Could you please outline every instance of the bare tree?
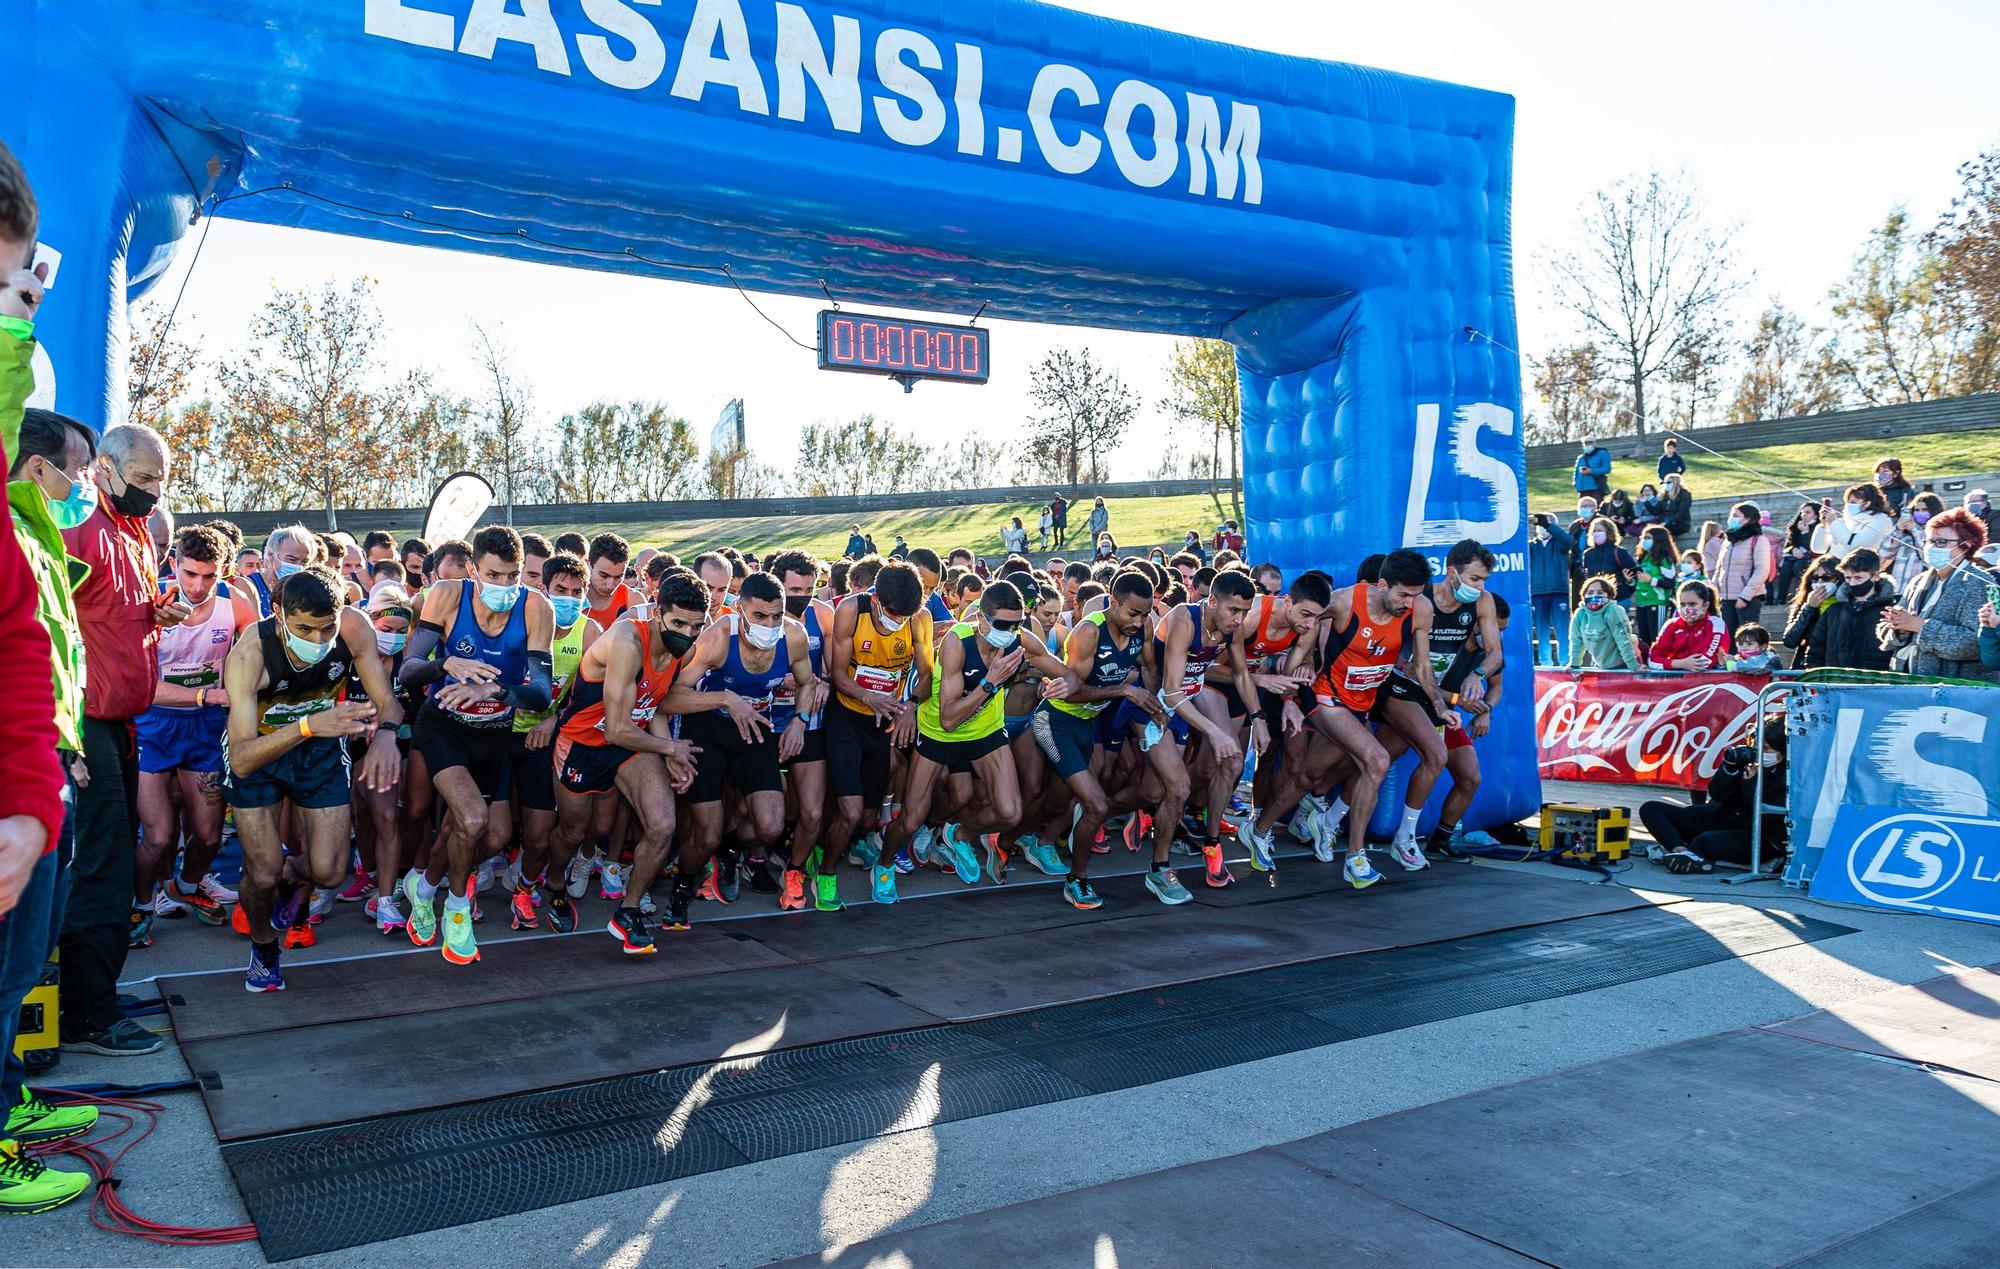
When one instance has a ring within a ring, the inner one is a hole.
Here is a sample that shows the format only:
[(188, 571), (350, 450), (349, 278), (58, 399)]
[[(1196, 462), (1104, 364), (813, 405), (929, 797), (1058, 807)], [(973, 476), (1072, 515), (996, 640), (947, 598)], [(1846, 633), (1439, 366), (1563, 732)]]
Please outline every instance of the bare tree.
[(1842, 402), (1835, 372), (1821, 332), (1810, 327), (1775, 298), (1757, 320), (1751, 336), (1741, 345), (1746, 363), (1728, 413), (1731, 423), (1794, 417), (1837, 409)]
[(1926, 240), (1941, 263), (1939, 289), (1964, 346), (1952, 390), (1960, 394), (1988, 391), (2000, 385), (2000, 148), (1994, 148), (1960, 167), (1963, 189)]
[[(132, 336), (127, 345), (128, 379), (131, 389), (127, 413), (127, 421), (159, 428), (163, 419), (175, 409), (191, 387), (199, 365), (199, 355), (195, 346), (174, 336), (169, 327), (167, 311), (152, 303), (138, 305), (131, 313)], [(175, 467), (181, 466), (177, 453)]]
[(1600, 343), (1631, 389), (1629, 413), (1641, 433), (1648, 429), (1646, 386), (1688, 346), (1714, 337), (1726, 327), (1723, 317), (1744, 284), (1729, 240), (1734, 228), (1713, 226), (1697, 189), (1685, 174), (1652, 172), (1642, 178), (1625, 179), (1599, 192), (1580, 210), (1576, 247), (1556, 253), (1551, 261), (1557, 299), (1576, 315), (1590, 340)]
[(1226, 341), (1214, 339), (1175, 340), (1168, 362), (1169, 393), (1161, 407), (1180, 421), (1199, 430), (1209, 444), (1211, 492), (1220, 501), (1218, 489), (1224, 450), (1228, 457), (1230, 505), (1239, 524), (1242, 519), (1240, 487), (1241, 427), (1240, 389), (1234, 347)]
[(1536, 364), (1534, 386), (1546, 412), (1530, 419), (1526, 431), (1530, 443), (1549, 443), (1574, 440), (1610, 432), (1618, 412), (1618, 385), (1600, 347), (1588, 342), (1558, 349)]
[(532, 434), (532, 394), (529, 386), (515, 377), (510, 367), (511, 351), (502, 343), (498, 343), (481, 324), (474, 322), (478, 363), (488, 383), (484, 425), (477, 437), (476, 450), (480, 465), (497, 477), (497, 492), (504, 506), (505, 523), (512, 525), (515, 505), (523, 495), (534, 496), (539, 490), (546, 465)]
[(1089, 349), (1054, 349), (1031, 372), (1030, 398), (1045, 412), (1035, 423), (1030, 448), (1036, 465), (1043, 470), (1064, 472), (1069, 485), (1101, 482), (1108, 478), (1107, 454), (1117, 443), (1138, 410), (1138, 399), (1116, 372), (1096, 361)]

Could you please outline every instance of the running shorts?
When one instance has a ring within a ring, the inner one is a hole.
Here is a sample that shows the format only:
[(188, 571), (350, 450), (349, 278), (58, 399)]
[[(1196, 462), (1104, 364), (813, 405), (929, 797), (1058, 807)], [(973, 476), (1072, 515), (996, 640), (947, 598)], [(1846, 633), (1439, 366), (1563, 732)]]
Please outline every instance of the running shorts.
[(413, 725), (412, 744), (423, 756), (433, 779), (446, 770), (463, 767), (470, 775), (486, 801), (504, 800), (508, 790), (508, 764), (512, 738), (511, 726), (472, 729), (457, 722), (429, 700), (421, 708)]
[(920, 734), (917, 743), (917, 753), (954, 774), (969, 774), (975, 761), (1006, 747), (1008, 743), (1008, 737), (1004, 729), (979, 738), (968, 740), (943, 740)]
[(139, 768), (141, 772), (158, 774), (181, 770), (197, 772), (216, 772), (223, 769), (222, 744), (227, 718), (227, 708), (210, 706), (198, 709), (149, 709), (137, 717), (135, 724)]
[(684, 796), (691, 805), (722, 801), (726, 784), (744, 797), (757, 792), (781, 792), (778, 734), (768, 731), (753, 745), (744, 742), (736, 726), (728, 717), (710, 712), (681, 716), (681, 738), (697, 747), (695, 778)]
[(223, 785), (226, 802), (232, 808), (249, 809), (275, 806), (287, 799), (301, 809), (321, 809), (348, 805), (351, 795), (351, 771), (347, 747), (341, 738), (313, 737), (248, 775), (237, 776), (226, 763), (226, 741)]
[(559, 734), (553, 749), (553, 761), (556, 778), (564, 789), (579, 795), (598, 796), (616, 792), (616, 776), (624, 764), (639, 755), (634, 751), (610, 744), (588, 745)]
[(865, 807), (873, 809), (881, 807), (890, 778), (892, 741), (889, 731), (879, 726), (876, 716), (841, 708), (828, 710), (823, 728), (827, 754), (829, 787), (834, 797), (860, 797)]
[(556, 809), (554, 798), (554, 743), (537, 750), (526, 747), (526, 733), (513, 733), (510, 746), (509, 765), (511, 780), (511, 800), (521, 809), (527, 811), (552, 812)]
[(1053, 709), (1045, 703), (1034, 712), (1032, 726), (1037, 746), (1062, 780), (1066, 781), (1088, 770), (1098, 738), (1101, 717), (1079, 718), (1067, 712)]

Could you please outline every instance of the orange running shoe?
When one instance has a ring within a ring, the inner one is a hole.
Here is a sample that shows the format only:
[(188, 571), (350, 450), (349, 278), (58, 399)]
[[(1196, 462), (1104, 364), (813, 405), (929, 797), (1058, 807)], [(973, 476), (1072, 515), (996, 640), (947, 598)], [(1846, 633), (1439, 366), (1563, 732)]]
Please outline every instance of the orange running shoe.
[(1205, 865), (1205, 881), (1210, 888), (1224, 888), (1233, 883), (1234, 878), (1224, 862), (1223, 850), (1219, 843), (1209, 843), (1204, 846), (1202, 851)]
[(510, 928), (516, 930), (533, 930), (539, 928), (539, 921), (535, 906), (532, 886), (524, 885), (514, 889), (510, 901)]
[(805, 892), (805, 874), (799, 869), (787, 868), (784, 874), (782, 891), (780, 897), (780, 905), (782, 910), (802, 910), (807, 904)]
[(238, 935), (248, 938), (251, 933), (246, 912), (244, 907), (240, 902), (233, 907), (229, 921), (230, 928)]
[(314, 947), (316, 943), (316, 934), (313, 927), (308, 923), (301, 924), (287, 929), (283, 935), (282, 946), (286, 950)]

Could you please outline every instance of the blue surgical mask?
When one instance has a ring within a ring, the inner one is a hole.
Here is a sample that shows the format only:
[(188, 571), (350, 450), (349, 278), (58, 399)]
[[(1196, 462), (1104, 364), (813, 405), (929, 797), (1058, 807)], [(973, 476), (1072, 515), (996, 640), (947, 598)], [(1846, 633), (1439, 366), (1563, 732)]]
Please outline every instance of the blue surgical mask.
[(1482, 592), (1479, 588), (1472, 587), (1461, 582), (1455, 585), (1453, 593), (1457, 602), (1461, 604), (1469, 604), (1476, 603)]
[(1011, 630), (1005, 631), (994, 629), (989, 629), (984, 636), (985, 640), (996, 649), (1003, 650), (1010, 648), (1015, 644), (1019, 636), (1018, 631)]
[(1742, 516), (1737, 514), (1732, 514), (1727, 517), (1727, 526), (1731, 531), (1740, 529), (1743, 525), (1744, 521)]
[(286, 645), (294, 658), (306, 665), (314, 665), (324, 660), (331, 651), (333, 640), (323, 642), (302, 638), (287, 630), (285, 636)]
[(1924, 556), (1927, 566), (1933, 569), (1942, 570), (1950, 567), (1953, 562), (1953, 549), (1948, 546), (1931, 545), (1926, 547)]
[(518, 601), (522, 587), (485, 583), (481, 583), (480, 594), (481, 600), (492, 612), (509, 612)]
[(280, 582), (292, 576), (304, 571), (305, 565), (284, 561), (278, 561), (275, 567), (275, 575)]
[(408, 644), (408, 633), (395, 633), (377, 632), (376, 639), (378, 650), (383, 654), (392, 656), (402, 651)]
[(555, 623), (558, 628), (566, 630), (574, 625), (582, 614), (584, 601), (582, 596), (550, 596), (549, 601), (553, 610)]
[(99, 503), (95, 481), (74, 477), (67, 495), (60, 501), (46, 498), (52, 519), (59, 530), (78, 528), (92, 517)]

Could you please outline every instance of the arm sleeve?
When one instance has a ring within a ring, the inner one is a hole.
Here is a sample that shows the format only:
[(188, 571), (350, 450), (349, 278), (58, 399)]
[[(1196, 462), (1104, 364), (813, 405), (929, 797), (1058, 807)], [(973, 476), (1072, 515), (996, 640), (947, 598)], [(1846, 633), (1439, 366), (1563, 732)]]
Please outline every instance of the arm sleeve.
[(444, 676), (443, 661), (432, 657), (442, 640), (443, 629), (435, 623), (422, 620), (412, 636), (398, 675), (398, 682), (407, 688), (420, 690)]
[(545, 651), (529, 650), (526, 655), (528, 682), (510, 687), (507, 693), (508, 702), (515, 708), (536, 711), (547, 709), (552, 698), (552, 653)]

